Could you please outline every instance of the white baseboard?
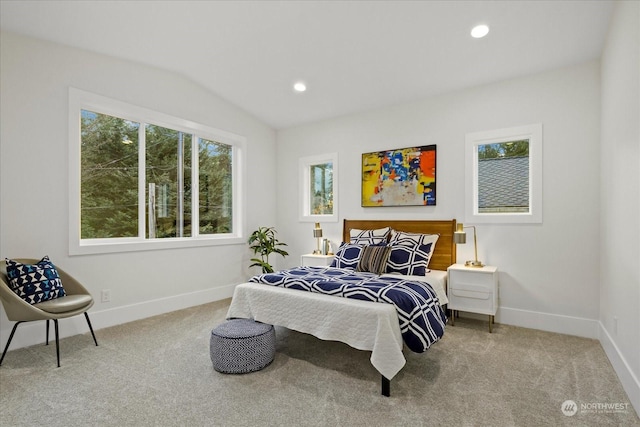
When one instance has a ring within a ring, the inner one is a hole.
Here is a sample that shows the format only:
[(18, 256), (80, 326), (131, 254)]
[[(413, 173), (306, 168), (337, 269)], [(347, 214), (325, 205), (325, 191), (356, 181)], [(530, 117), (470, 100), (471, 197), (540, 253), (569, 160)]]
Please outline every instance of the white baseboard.
[[(95, 310), (95, 307), (89, 310), (89, 315), (94, 331), (104, 328), (126, 323), (145, 318), (232, 297), (236, 285), (225, 286), (168, 297), (107, 309)], [(44, 343), (46, 339), (46, 328), (44, 320), (19, 324), (10, 346), (9, 351), (24, 347)], [(60, 338), (81, 334), (90, 333), (84, 316), (79, 316), (59, 320), (59, 334)], [(2, 316), (3, 320), (0, 331), (0, 351), (4, 350), (14, 323), (7, 320), (3, 312)], [(52, 321), (50, 327), (50, 344), (55, 341)], [(96, 333), (99, 345), (100, 341), (99, 334)]]
[(623, 387), (631, 403), (635, 409), (636, 413), (640, 415), (640, 382), (637, 376), (633, 372), (625, 358), (620, 352), (616, 344), (602, 323), (598, 321), (599, 327), (599, 340)]
[(534, 329), (577, 336), (595, 339), (598, 339), (598, 321), (594, 319), (589, 319), (562, 315), (501, 307), (500, 306), (496, 318), (496, 323), (500, 323)]

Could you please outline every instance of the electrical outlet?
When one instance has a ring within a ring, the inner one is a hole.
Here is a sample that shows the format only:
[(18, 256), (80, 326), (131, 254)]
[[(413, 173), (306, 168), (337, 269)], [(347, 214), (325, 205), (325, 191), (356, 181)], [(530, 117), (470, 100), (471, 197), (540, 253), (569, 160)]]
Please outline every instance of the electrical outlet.
[(110, 289), (103, 289), (101, 293), (101, 302), (105, 303), (111, 301), (111, 296)]

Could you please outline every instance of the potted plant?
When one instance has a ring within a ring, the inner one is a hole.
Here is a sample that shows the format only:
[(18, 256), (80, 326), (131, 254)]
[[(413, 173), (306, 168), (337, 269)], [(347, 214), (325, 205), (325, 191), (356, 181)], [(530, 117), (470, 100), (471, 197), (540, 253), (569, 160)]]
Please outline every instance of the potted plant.
[(255, 262), (249, 267), (257, 266), (261, 267), (263, 273), (271, 273), (275, 271), (269, 263), (269, 255), (274, 252), (281, 255), (284, 257), (289, 254), (278, 246), (286, 246), (286, 243), (279, 242), (276, 236), (276, 231), (274, 227), (260, 227), (250, 235), (248, 242), (255, 255), (260, 255), (260, 258), (252, 258), (251, 261)]

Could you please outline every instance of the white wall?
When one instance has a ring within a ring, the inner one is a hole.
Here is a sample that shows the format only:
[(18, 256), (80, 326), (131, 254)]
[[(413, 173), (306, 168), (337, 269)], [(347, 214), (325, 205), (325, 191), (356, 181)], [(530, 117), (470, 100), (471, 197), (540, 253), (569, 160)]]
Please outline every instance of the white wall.
[[(599, 262), (602, 253), (598, 246), (599, 226), (599, 124), (600, 118), (599, 63), (592, 63), (437, 96), (425, 100), (278, 132), (278, 227), (283, 241), (289, 243), (292, 255), (287, 261), (289, 267), (299, 262), (298, 255), (313, 250), (312, 224), (298, 222), (298, 157), (337, 151), (339, 156), (339, 218), (455, 219), (464, 222), (464, 133), (538, 123), (543, 123), (544, 215), (543, 224), (517, 225), (478, 225), (478, 255), (480, 260), (500, 268), (500, 308), (497, 318), (500, 322), (591, 337), (597, 337)], [(437, 143), (437, 207), (362, 208), (360, 204), (361, 154), (365, 152)], [(341, 240), (341, 223), (323, 223), (325, 234), (336, 243)], [(458, 260), (473, 259), (473, 245), (458, 245)]]
[[(97, 328), (157, 313), (231, 296), (232, 284), (244, 281), (249, 275), (250, 255), (247, 244), (68, 257), (68, 86), (75, 87), (247, 137), (247, 226), (249, 231), (260, 225), (275, 224), (276, 212), (273, 197), (265, 188), (272, 188), (275, 183), (275, 131), (239, 109), (179, 75), (125, 61), (3, 32), (1, 36), (1, 93), (0, 174), (1, 180), (0, 257), (39, 257), (48, 254), (54, 262), (83, 282), (97, 299), (91, 313)], [(11, 348), (40, 341), (44, 338), (44, 326), (21, 325)], [(61, 326), (61, 335), (87, 331), (83, 318)], [(3, 311), (0, 315), (0, 342), (5, 343), (11, 326)], [(112, 302), (103, 304), (99, 300), (101, 289), (110, 289)], [(33, 333), (22, 331), (29, 328), (37, 328)]]
[(640, 171), (640, 2), (618, 2), (615, 8), (602, 58), (602, 108), (600, 198), (601, 213), (600, 232), (601, 236), (600, 317), (600, 339), (638, 413), (640, 412)]
[[(278, 132), (277, 143), (274, 131), (237, 108), (177, 74), (3, 32), (0, 41), (0, 257), (41, 256), (48, 253), (55, 262), (72, 272), (97, 296), (101, 289), (112, 289), (112, 303), (97, 303), (92, 311), (96, 328), (230, 295), (231, 285), (247, 278), (250, 255), (244, 245), (68, 257), (68, 160), (67, 89), (69, 85), (246, 136), (248, 141), (247, 229), (276, 224), (281, 239), (289, 244), (290, 258), (275, 261), (282, 268), (299, 264), (299, 256), (315, 248), (310, 223), (298, 222), (298, 158), (316, 154), (338, 151), (340, 164), (339, 218), (464, 219), (464, 134), (470, 132), (541, 122), (544, 127), (544, 222), (540, 225), (479, 225), (479, 259), (500, 267), (501, 303), (498, 322), (586, 336), (599, 336), (635, 407), (640, 408), (640, 269), (639, 82), (639, 3), (621, 1), (616, 7), (600, 70), (597, 62), (433, 97), (421, 101)], [(438, 205), (434, 207), (360, 208), (360, 158), (361, 152), (424, 144), (438, 145)], [(11, 348), (43, 341), (40, 326), (25, 334), (23, 325)], [(324, 233), (338, 245), (341, 233), (341, 223), (323, 223)], [(87, 331), (81, 321), (63, 325), (62, 335)], [(10, 325), (0, 312), (0, 343), (4, 346)], [(457, 248), (459, 261), (473, 257), (471, 244)]]

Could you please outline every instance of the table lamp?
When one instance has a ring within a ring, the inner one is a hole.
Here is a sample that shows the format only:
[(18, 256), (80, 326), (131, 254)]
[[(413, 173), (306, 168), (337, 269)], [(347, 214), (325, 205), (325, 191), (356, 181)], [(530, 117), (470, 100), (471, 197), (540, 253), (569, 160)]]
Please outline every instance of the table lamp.
[(473, 228), (474, 234), (474, 248), (475, 260), (470, 260), (465, 262), (465, 266), (470, 267), (475, 267), (479, 268), (484, 266), (484, 264), (478, 260), (477, 253), (477, 239), (476, 230), (475, 226), (470, 226), (464, 227), (462, 223), (458, 223), (456, 231), (454, 233), (454, 244), (462, 244), (466, 243), (466, 233), (464, 232), (464, 228)]
[(317, 255), (322, 254), (322, 252), (320, 248), (320, 243), (323, 236), (323, 233), (319, 223), (315, 223), (315, 227), (313, 231), (313, 235), (317, 240), (317, 249), (312, 253)]

